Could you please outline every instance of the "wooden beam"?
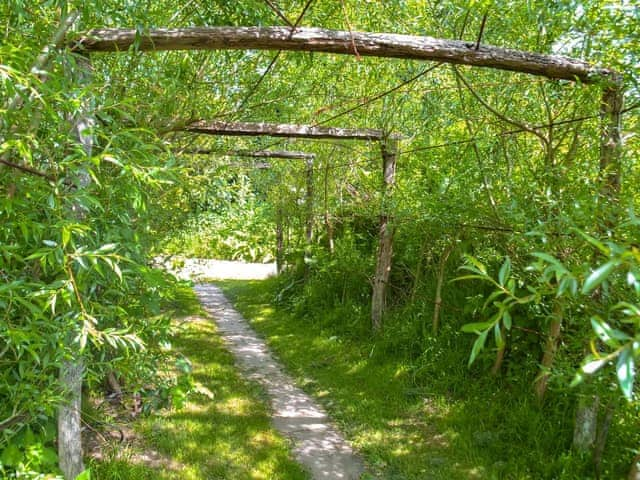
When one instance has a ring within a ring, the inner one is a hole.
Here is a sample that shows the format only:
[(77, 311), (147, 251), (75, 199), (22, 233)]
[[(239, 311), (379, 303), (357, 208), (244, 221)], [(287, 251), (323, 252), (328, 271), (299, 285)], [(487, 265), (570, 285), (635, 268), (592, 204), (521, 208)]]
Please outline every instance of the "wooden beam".
[(271, 164), (264, 162), (259, 162), (251, 164), (239, 163), (231, 163), (218, 165), (217, 168), (224, 168), (228, 167), (230, 168), (234, 168), (259, 169), (257, 170), (264, 169), (269, 169), (273, 166)]
[(126, 51), (133, 46), (139, 51), (184, 50), (212, 50), (247, 49), (297, 51), (310, 51), (340, 54), (434, 61), (520, 72), (550, 78), (590, 83), (611, 82), (614, 72), (610, 69), (595, 66), (581, 60), (559, 56), (533, 53), (487, 45), (479, 45), (475, 42), (398, 34), (340, 31), (317, 28), (297, 28), (293, 33), (288, 27), (191, 27), (171, 29), (151, 29), (141, 34), (134, 29), (97, 29), (89, 31), (70, 45), (75, 51), (94, 52), (117, 52)]
[(297, 159), (306, 160), (315, 158), (315, 154), (297, 151), (277, 151), (273, 150), (253, 151), (245, 151), (243, 150), (223, 152), (210, 149), (195, 149), (191, 150), (187, 150), (179, 153), (185, 154), (198, 155), (213, 155), (236, 156), (254, 158), (265, 158), (288, 159)]
[(242, 122), (200, 121), (181, 128), (181, 131), (214, 135), (241, 136), (263, 136), (297, 138), (326, 139), (380, 140), (384, 138), (383, 130), (365, 129), (353, 129), (287, 124), (253, 123)]

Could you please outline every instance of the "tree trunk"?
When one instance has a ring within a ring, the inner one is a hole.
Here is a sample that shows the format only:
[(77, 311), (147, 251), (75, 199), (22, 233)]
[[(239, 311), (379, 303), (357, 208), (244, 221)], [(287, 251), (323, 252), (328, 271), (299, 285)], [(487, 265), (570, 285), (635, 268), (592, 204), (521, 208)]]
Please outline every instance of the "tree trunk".
[(59, 375), (60, 382), (64, 389), (64, 398), (58, 410), (58, 447), (59, 465), (66, 480), (73, 480), (84, 470), (81, 435), (81, 408), (82, 386), (84, 371), (84, 363), (82, 357), (78, 356), (62, 362)]
[(579, 452), (587, 452), (593, 449), (597, 436), (599, 397), (596, 395), (587, 395), (580, 398), (576, 412), (573, 440), (573, 448)]
[(601, 475), (602, 460), (610, 428), (615, 410), (615, 403), (611, 400), (606, 408), (604, 417), (597, 432), (597, 436), (594, 448), (594, 463), (596, 478), (598, 480), (600, 479)]
[(550, 371), (554, 361), (558, 346), (563, 318), (563, 309), (560, 299), (555, 299), (554, 311), (551, 320), (540, 369), (540, 374), (536, 380), (534, 386), (536, 396), (539, 402), (543, 401), (547, 388)]
[[(64, 360), (60, 368), (59, 377), (63, 392), (63, 400), (58, 409), (58, 447), (59, 465), (66, 480), (73, 480), (84, 470), (82, 450), (81, 425), (81, 410), (82, 386), (84, 370), (84, 360), (75, 340), (75, 332), (69, 332), (65, 339), (68, 358)], [(93, 134), (91, 130), (95, 124), (89, 113), (90, 104), (83, 100), (78, 112), (73, 120), (73, 130), (77, 140), (84, 150), (88, 159), (91, 155), (93, 144)], [(75, 62), (78, 69), (74, 76), (80, 84), (88, 83), (91, 73), (91, 65), (88, 58), (78, 57)], [(78, 173), (75, 188), (79, 189), (86, 188), (90, 183), (90, 177), (86, 171), (82, 170)], [(71, 214), (80, 220), (84, 217), (84, 213), (80, 205), (73, 205)]]
[(637, 454), (632, 461), (632, 463), (627, 479), (630, 480), (640, 480), (640, 454)]
[(438, 273), (436, 286), (432, 324), (432, 332), (434, 336), (437, 335), (439, 328), (442, 299), (441, 295), (444, 278), (446, 263), (451, 253), (455, 247), (455, 239), (452, 244), (446, 248), (441, 257), (439, 263)]
[(391, 217), (388, 212), (390, 208), (389, 202), (395, 182), (395, 178), (398, 144), (397, 139), (390, 139), (381, 144), (383, 161), (382, 211), (380, 217), (379, 242), (375, 275), (373, 280), (372, 307), (371, 317), (373, 330), (376, 331), (382, 328), (382, 318), (385, 307), (385, 296), (392, 263), (394, 228), (390, 221)]

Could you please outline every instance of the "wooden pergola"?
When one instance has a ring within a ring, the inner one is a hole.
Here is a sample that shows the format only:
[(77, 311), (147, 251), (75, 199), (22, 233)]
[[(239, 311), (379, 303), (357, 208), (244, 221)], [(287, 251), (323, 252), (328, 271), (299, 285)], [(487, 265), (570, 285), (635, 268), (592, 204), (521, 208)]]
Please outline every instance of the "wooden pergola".
[[(305, 160), (306, 189), (305, 198), (306, 213), (305, 230), (305, 238), (307, 247), (305, 251), (305, 264), (310, 256), (310, 249), (313, 239), (313, 227), (314, 223), (313, 210), (313, 200), (314, 196), (313, 185), (315, 154), (298, 151), (268, 150), (255, 151), (239, 150), (222, 152), (210, 149), (190, 149), (181, 153), (193, 155), (217, 155), (247, 157), (257, 159), (266, 159)], [(281, 273), (284, 263), (284, 244), (283, 211), (282, 207), (278, 205), (276, 216), (276, 258), (277, 272)], [(264, 162), (256, 164), (242, 166), (251, 168), (266, 169), (271, 168), (271, 164)], [(244, 123), (241, 128), (244, 133), (237, 135), (246, 135), (251, 129), (250, 124)], [(228, 123), (228, 131), (238, 131), (238, 124)], [(265, 124), (261, 124), (261, 128), (266, 129)], [(274, 125), (279, 128), (283, 125)]]
[[(100, 52), (126, 52), (133, 46), (137, 51), (254, 49), (261, 50), (299, 51), (420, 60), (488, 68), (524, 73), (553, 79), (600, 85), (602, 89), (600, 108), (601, 117), (600, 162), (601, 175), (607, 186), (607, 194), (612, 195), (618, 190), (621, 149), (622, 145), (620, 127), (623, 98), (623, 88), (621, 76), (613, 70), (595, 66), (581, 60), (508, 49), (472, 42), (386, 33), (352, 32), (312, 28), (260, 27), (192, 27), (170, 29), (156, 28), (141, 33), (135, 29), (98, 29), (90, 31), (67, 44), (72, 50), (83, 55)], [(184, 131), (220, 135), (266, 135), (297, 138), (349, 138), (337, 135), (338, 131), (363, 132), (358, 130), (334, 129), (335, 137), (328, 133), (332, 127), (298, 126), (291, 131), (288, 126), (269, 126), (265, 132), (265, 124), (234, 124), (202, 121), (186, 126)], [(59, 425), (59, 434), (65, 441), (59, 441), (60, 464), (66, 478), (75, 478), (82, 470), (82, 454), (79, 427), (79, 398), (68, 398), (68, 406), (61, 406), (59, 419), (68, 419)], [(384, 287), (390, 271), (393, 233), (388, 223), (390, 217), (382, 211), (378, 257), (372, 297), (372, 319), (374, 327), (379, 327), (384, 301)], [(387, 138), (379, 131), (365, 130), (376, 134), (363, 134), (362, 140), (379, 141), (382, 147), (384, 191), (387, 196), (394, 182), (397, 151), (397, 139)], [(73, 395), (79, 394), (82, 377), (81, 360), (78, 356), (79, 370), (60, 380), (76, 386)]]
[[(330, 139), (337, 140), (353, 140), (376, 141), (380, 143), (382, 155), (382, 182), (383, 204), (380, 215), (379, 236), (379, 245), (375, 273), (373, 278), (372, 307), (371, 319), (373, 328), (377, 330), (382, 327), (382, 318), (384, 311), (386, 291), (391, 268), (393, 245), (393, 229), (390, 225), (390, 217), (387, 211), (387, 197), (391, 194), (395, 180), (399, 135), (395, 134), (388, 135), (381, 130), (371, 129), (355, 129), (287, 124), (237, 122), (216, 122), (197, 121), (180, 129), (187, 132), (219, 136), (261, 136), (293, 138), (302, 138), (320, 140)], [(306, 224), (305, 237), (309, 247), (313, 236), (312, 206), (313, 198), (313, 157), (305, 157), (306, 165), (307, 189), (306, 199), (308, 220)], [(250, 156), (270, 155), (272, 159), (278, 154), (253, 152)], [(278, 229), (278, 250), (281, 246), (281, 229)], [(289, 151), (285, 158), (293, 158)], [(304, 259), (309, 258), (308, 248)]]

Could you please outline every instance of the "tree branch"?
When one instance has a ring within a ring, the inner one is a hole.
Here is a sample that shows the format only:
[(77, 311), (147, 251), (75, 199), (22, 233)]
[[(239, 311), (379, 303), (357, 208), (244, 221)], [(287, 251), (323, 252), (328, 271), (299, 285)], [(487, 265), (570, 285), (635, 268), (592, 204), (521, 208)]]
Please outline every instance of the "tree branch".
[(512, 119), (503, 114), (491, 106), (481, 97), (475, 91), (464, 77), (454, 65), (453, 69), (456, 75), (478, 102), (497, 117), (505, 122), (517, 127), (538, 137), (545, 145), (548, 144), (548, 139), (533, 127), (523, 122)]

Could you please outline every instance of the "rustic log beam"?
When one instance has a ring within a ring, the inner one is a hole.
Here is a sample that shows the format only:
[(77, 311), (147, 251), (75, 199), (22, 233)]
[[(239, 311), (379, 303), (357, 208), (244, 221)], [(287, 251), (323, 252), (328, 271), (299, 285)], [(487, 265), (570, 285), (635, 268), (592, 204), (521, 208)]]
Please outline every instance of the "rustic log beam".
[(581, 60), (558, 56), (527, 52), (486, 45), (476, 45), (475, 41), (450, 40), (399, 34), (339, 31), (316, 28), (297, 28), (294, 32), (288, 27), (191, 27), (171, 29), (151, 29), (141, 34), (134, 29), (109, 28), (91, 30), (70, 45), (75, 51), (94, 52), (117, 52), (126, 51), (133, 45), (138, 51), (247, 49), (322, 52), (328, 53), (434, 61), (512, 71), (558, 79), (591, 83), (611, 82), (614, 72), (609, 69), (595, 66)]
[(259, 162), (248, 164), (250, 163), (243, 163), (236, 162), (232, 163), (223, 164), (216, 166), (219, 168), (231, 168), (250, 169), (254, 169), (258, 170), (262, 169), (266, 170), (271, 168), (273, 166), (269, 163), (263, 162)]
[(234, 156), (254, 158), (264, 158), (287, 159), (297, 159), (306, 160), (315, 158), (315, 154), (297, 151), (277, 151), (273, 150), (251, 151), (242, 150), (221, 152), (216, 150), (206, 149), (194, 149), (192, 150), (187, 150), (179, 153), (194, 155), (211, 155)]
[(329, 139), (381, 140), (385, 134), (380, 130), (370, 129), (349, 129), (343, 128), (285, 124), (234, 122), (208, 121), (200, 121), (189, 124), (179, 130), (184, 131), (212, 135), (243, 136), (264, 136), (294, 138)]

